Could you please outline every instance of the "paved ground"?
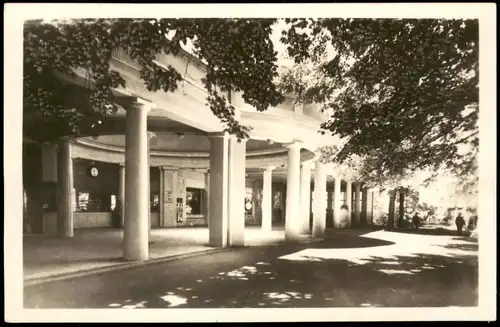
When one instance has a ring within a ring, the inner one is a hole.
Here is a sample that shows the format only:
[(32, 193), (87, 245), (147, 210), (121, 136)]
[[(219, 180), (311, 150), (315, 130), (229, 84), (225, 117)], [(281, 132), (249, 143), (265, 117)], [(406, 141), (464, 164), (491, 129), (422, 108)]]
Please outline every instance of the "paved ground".
[(341, 233), (333, 233), (323, 242), (311, 244), (255, 247), (230, 250), (136, 268), (25, 287), (24, 302), (26, 308), (163, 308), (274, 307), (366, 307), (477, 306), (477, 244), (474, 240), (450, 235), (429, 235), (412, 233), (377, 231), (371, 232), (353, 231)]
[[(127, 264), (123, 259), (121, 243), (123, 232), (117, 229), (98, 228), (100, 229), (76, 229), (74, 238), (66, 239), (37, 235), (25, 235), (23, 239), (23, 249), (24, 281), (29, 282), (44, 279), (57, 275), (70, 274), (85, 270), (99, 269)], [(208, 228), (172, 228), (170, 229), (153, 229), (151, 234), (150, 259), (157, 259), (174, 256), (215, 250), (207, 245), (208, 237)], [(245, 243), (250, 246), (278, 244), (284, 242), (284, 231), (281, 227), (269, 232), (263, 232), (257, 227), (250, 227), (245, 229)], [(304, 236), (304, 241), (308, 241), (308, 237)]]

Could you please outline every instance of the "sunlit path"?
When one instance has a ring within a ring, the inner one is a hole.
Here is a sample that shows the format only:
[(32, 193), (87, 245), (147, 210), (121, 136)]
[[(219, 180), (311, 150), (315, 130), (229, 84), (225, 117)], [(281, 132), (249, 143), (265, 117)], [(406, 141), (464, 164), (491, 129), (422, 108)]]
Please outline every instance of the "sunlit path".
[(393, 264), (397, 265), (397, 256), (416, 257), (423, 255), (434, 255), (446, 257), (467, 256), (476, 257), (477, 244), (472, 245), (464, 239), (451, 236), (435, 236), (377, 231), (361, 235), (361, 237), (381, 240), (393, 243), (382, 247), (377, 246), (360, 248), (324, 249), (319, 249), (311, 248), (292, 254), (284, 256), (279, 259), (287, 260), (318, 261), (326, 259), (337, 259), (346, 260), (353, 263), (360, 264), (370, 263), (374, 259), (386, 259), (388, 264)]

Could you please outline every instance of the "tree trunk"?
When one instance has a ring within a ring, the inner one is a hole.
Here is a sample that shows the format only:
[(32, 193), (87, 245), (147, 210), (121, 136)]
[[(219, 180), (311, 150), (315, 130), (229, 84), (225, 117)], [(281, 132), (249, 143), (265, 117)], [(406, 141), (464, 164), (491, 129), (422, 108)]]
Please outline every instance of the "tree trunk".
[(398, 225), (397, 223), (398, 228), (402, 228), (404, 217), (404, 204), (405, 194), (402, 192), (400, 192), (399, 195), (399, 214)]
[(389, 195), (390, 195), (389, 206), (389, 211), (388, 215), (387, 228), (388, 230), (392, 230), (394, 228), (395, 208), (396, 193), (395, 191), (391, 191)]

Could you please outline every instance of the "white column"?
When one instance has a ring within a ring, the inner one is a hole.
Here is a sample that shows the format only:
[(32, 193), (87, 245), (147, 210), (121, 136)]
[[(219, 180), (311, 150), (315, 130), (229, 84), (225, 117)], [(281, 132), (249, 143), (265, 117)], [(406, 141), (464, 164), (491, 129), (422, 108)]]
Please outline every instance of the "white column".
[(306, 234), (310, 232), (310, 209), (311, 187), (311, 163), (307, 161), (302, 163), (301, 168), (301, 184), (300, 191), (301, 195), (300, 204), (300, 212), (301, 228), (300, 232), (303, 234)]
[(137, 104), (127, 109), (126, 116), (126, 129), (125, 162), (126, 169), (125, 174), (125, 213), (123, 247), (124, 255), (125, 259), (135, 261), (147, 260), (149, 256), (148, 241), (148, 233), (149, 229), (148, 224), (150, 211), (148, 190), (149, 190), (148, 140), (147, 125), (147, 113), (149, 109), (149, 105), (145, 104)]
[(164, 171), (163, 167), (158, 167), (159, 171), (160, 188), (159, 201), (159, 217), (158, 226), (163, 228), (164, 224), (163, 218), (164, 216), (164, 211), (165, 207), (164, 205), (165, 201), (165, 197), (164, 192), (165, 192), (164, 185)]
[(69, 140), (62, 140), (58, 143), (57, 164), (57, 217), (58, 225), (57, 232), (59, 237), (74, 237), (73, 218), (73, 165), (71, 153), (71, 144)]
[(208, 170), (205, 174), (205, 192), (204, 197), (205, 207), (204, 209), (205, 217), (207, 225), (209, 225), (210, 219), (210, 173)]
[[(327, 216), (325, 224), (325, 228), (326, 227), (330, 224), (328, 222), (331, 218), (331, 225), (333, 228), (333, 218), (334, 220), (333, 213), (333, 205), (332, 201), (333, 195), (333, 191), (329, 190), (328, 187), (328, 173), (327, 175), (327, 191), (326, 195), (327, 199), (327, 205), (326, 203), (327, 209)], [(330, 213), (332, 213), (331, 217), (330, 218)]]
[(333, 214), (333, 227), (336, 228), (340, 228), (341, 224), (341, 180), (339, 177), (335, 177), (334, 183)]
[(262, 230), (267, 231), (272, 231), (272, 172), (275, 167), (266, 167), (263, 173), (263, 180), (262, 203), (262, 222), (261, 226)]
[(246, 149), (246, 140), (241, 140), (239, 143), (235, 136), (231, 136), (228, 141), (229, 145), (228, 168), (228, 193), (229, 197), (228, 206), (228, 246), (244, 246), (245, 215), (245, 171)]
[(120, 163), (119, 170), (119, 181), (118, 200), (118, 204), (120, 209), (121, 221), (121, 227), (125, 226), (124, 225), (125, 211), (125, 166), (121, 164)]
[(295, 141), (294, 143), (287, 145), (288, 149), (287, 186), (286, 205), (285, 228), (285, 240), (289, 241), (293, 241), (299, 238), (300, 234), (301, 221), (300, 220), (300, 156), (301, 144)]
[(326, 169), (324, 164), (318, 161), (317, 160), (315, 167), (314, 195), (313, 222), (312, 233), (313, 237), (323, 237), (325, 232), (326, 212), (326, 184), (327, 180), (326, 175)]
[(347, 225), (349, 228), (352, 224), (352, 182), (348, 180), (346, 182), (346, 203), (348, 207), (348, 214), (347, 218), (348, 220)]
[(209, 197), (210, 199), (209, 242), (210, 246), (223, 247), (227, 246), (228, 195), (228, 154), (229, 150), (228, 143), (228, 135), (225, 133), (214, 133), (209, 135), (211, 145), (210, 152), (210, 191)]
[(355, 187), (354, 202), (355, 200), (354, 209), (354, 221), (356, 225), (359, 225), (360, 224), (361, 212), (361, 183), (357, 182), (355, 183)]
[(367, 208), (368, 200), (368, 192), (367, 188), (363, 188), (361, 194), (361, 220), (363, 225), (367, 225), (368, 223), (368, 212)]
[(148, 132), (147, 158), (148, 160), (148, 180), (147, 178), (148, 184), (148, 213), (149, 211), (148, 218), (148, 242), (151, 237), (151, 228), (152, 223), (151, 218), (151, 152), (150, 147), (151, 141), (156, 135), (156, 134), (152, 132)]
[(373, 223), (373, 191), (369, 190), (367, 190), (367, 206), (366, 221), (368, 225), (372, 225)]

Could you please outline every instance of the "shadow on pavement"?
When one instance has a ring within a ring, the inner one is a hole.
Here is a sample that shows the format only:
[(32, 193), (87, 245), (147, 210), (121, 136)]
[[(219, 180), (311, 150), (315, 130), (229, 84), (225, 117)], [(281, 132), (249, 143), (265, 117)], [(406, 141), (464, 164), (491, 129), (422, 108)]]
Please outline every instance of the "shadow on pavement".
[(324, 248), (339, 249), (360, 248), (381, 246), (385, 246), (395, 244), (394, 242), (372, 238), (366, 237), (362, 237), (347, 235), (336, 235), (334, 236), (330, 236), (324, 241), (318, 242), (311, 245), (315, 248)]
[[(106, 303), (107, 308), (245, 308), (268, 307), (435, 307), (458, 306), (477, 306), (478, 269), (477, 256), (457, 253), (439, 255), (424, 253), (399, 254), (384, 256), (384, 247), (381, 247), (377, 255), (372, 255), (361, 261), (333, 258), (312, 255), (302, 256), (300, 260), (289, 259), (284, 261), (284, 256), (270, 258), (229, 271), (223, 271), (202, 280), (196, 280), (177, 287), (156, 290), (155, 294), (144, 294), (142, 298), (129, 299), (124, 302)], [(327, 250), (356, 252), (356, 247), (384, 245), (395, 243), (360, 237), (338, 235), (323, 242), (310, 245), (309, 250)], [(453, 250), (478, 251), (471, 244), (449, 244), (440, 246)]]
[(472, 251), (477, 252), (479, 248), (478, 244), (476, 243), (464, 243), (460, 244), (449, 244), (442, 247), (444, 247), (448, 249), (456, 249), (464, 251)]

